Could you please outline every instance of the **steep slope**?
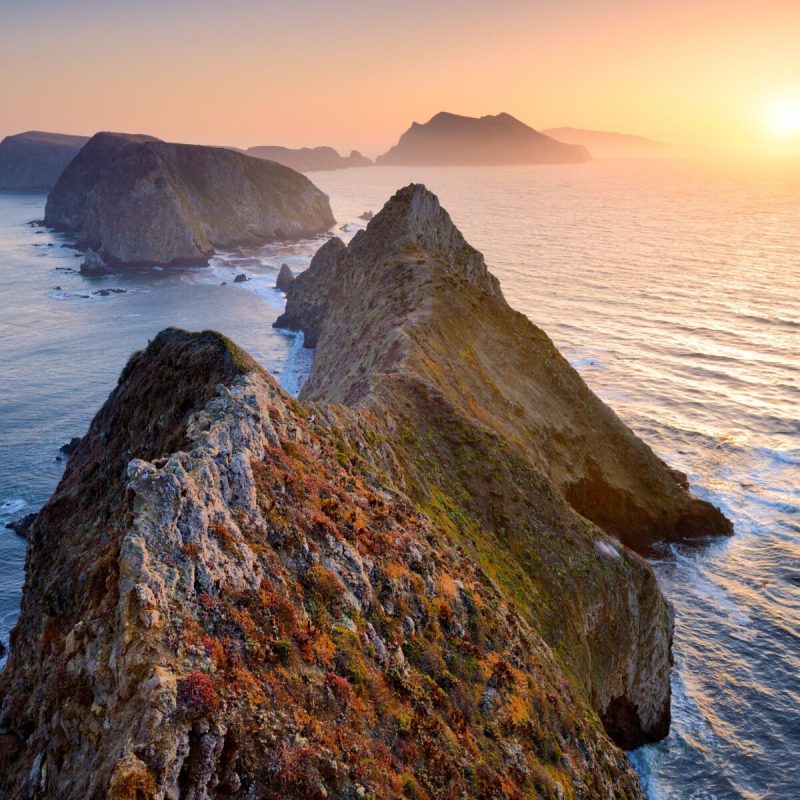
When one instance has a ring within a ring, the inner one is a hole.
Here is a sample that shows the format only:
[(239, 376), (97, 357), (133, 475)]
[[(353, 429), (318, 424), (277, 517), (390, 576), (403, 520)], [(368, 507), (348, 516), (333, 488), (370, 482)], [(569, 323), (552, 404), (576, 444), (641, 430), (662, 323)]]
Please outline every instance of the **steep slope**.
[(30, 131), (6, 137), (0, 143), (0, 190), (49, 190), (54, 185), (65, 168), (88, 140), (88, 137), (76, 136), (36, 131)]
[[(590, 708), (586, 690), (552, 653), (515, 597), (503, 597), (499, 582), (482, 570), (462, 544), (464, 537), (482, 535), (466, 513), (454, 508), (424, 514), (388, 476), (403, 473), (403, 448), (388, 434), (386, 415), (321, 403), (308, 407), (291, 399), (242, 352), (218, 334), (166, 330), (132, 360), (71, 459), (60, 486), (32, 525), (22, 610), (0, 686), (0, 797), (131, 800), (225, 798), (615, 798), (643, 797), (624, 755), (607, 738)], [(598, 661), (591, 666), (624, 706), (626, 668), (648, 671), (646, 703), (663, 703), (667, 689), (669, 614), (646, 564), (623, 549), (616, 552), (603, 534), (573, 514), (546, 486), (522, 475), (540, 519), (542, 542), (560, 576), (555, 594), (546, 581), (535, 592), (567, 622), (579, 624)], [(580, 583), (590, 614), (577, 620), (569, 595)]]
[(669, 468), (591, 392), (542, 331), (507, 305), (481, 254), (467, 244), (435, 197), (422, 185), (411, 185), (398, 192), (348, 247), (332, 239), (318, 253), (307, 271), (296, 278), (288, 297), (287, 308), (275, 325), (305, 331), (307, 346), (317, 346), (313, 369), (300, 397), (360, 406), (404, 402), (416, 405), (420, 386), (468, 424), (492, 431), (543, 475), (581, 513), (630, 546), (644, 551), (653, 540), (730, 532), (730, 524), (715, 507), (688, 494), (684, 477)]
[(589, 153), (584, 147), (564, 143), (538, 132), (506, 113), (475, 118), (440, 112), (424, 124), (414, 123), (400, 138), (399, 143), (375, 160), (379, 165), (482, 165), (560, 163), (579, 163), (591, 160)]
[(96, 134), (66, 169), (48, 196), (44, 222), (55, 229), (77, 234), (81, 246), (97, 251), (103, 260), (111, 265), (164, 264), (205, 264), (215, 248), (258, 243), (274, 239), (295, 238), (322, 232), (334, 223), (327, 197), (303, 176), (283, 166), (245, 156), (228, 149), (166, 143), (148, 136), (102, 133)]
[(333, 147), (302, 148), (294, 149), (278, 146), (257, 146), (250, 148), (246, 151), (247, 155), (273, 161), (291, 168), (300, 172), (307, 172), (338, 169), (372, 165), (372, 161), (353, 149), (348, 157), (341, 156)]

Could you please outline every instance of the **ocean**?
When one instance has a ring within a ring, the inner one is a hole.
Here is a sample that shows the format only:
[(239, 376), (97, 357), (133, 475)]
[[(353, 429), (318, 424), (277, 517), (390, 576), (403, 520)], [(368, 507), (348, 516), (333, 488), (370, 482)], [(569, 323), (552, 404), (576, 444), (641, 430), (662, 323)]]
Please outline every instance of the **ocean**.
[[(689, 475), (694, 492), (718, 504), (735, 523), (735, 537), (660, 548), (650, 560), (676, 613), (672, 730), (663, 742), (631, 752), (631, 759), (651, 800), (796, 800), (800, 793), (800, 160), (631, 159), (598, 161), (586, 165), (500, 168), (361, 168), (309, 175), (331, 198), (339, 235), (348, 240), (360, 226), (359, 213), (378, 210), (394, 190), (414, 180), (435, 191), (469, 242), (482, 251), (510, 303), (546, 330), (592, 388), (669, 463)], [(297, 272), (305, 268), (322, 239), (218, 255), (209, 268), (141, 271), (101, 278), (83, 278), (65, 238), (27, 223), (43, 216), (44, 195), (4, 193), (0, 203), (0, 525), (38, 508), (53, 491), (64, 465), (58, 446), (81, 434), (113, 386), (129, 354), (165, 326), (220, 329), (247, 349), (291, 391), (296, 392), (311, 361), (299, 338), (270, 328), (284, 303), (273, 285), (282, 262)], [(5, 643), (17, 613), (24, 570), (24, 541), (0, 528), (0, 637)], [(232, 283), (239, 272), (250, 276), (246, 283)]]

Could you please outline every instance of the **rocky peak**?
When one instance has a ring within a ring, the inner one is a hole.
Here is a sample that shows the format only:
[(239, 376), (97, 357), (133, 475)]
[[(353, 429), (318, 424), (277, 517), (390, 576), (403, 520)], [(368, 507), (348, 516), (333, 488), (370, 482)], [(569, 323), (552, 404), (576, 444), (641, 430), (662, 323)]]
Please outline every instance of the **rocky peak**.
[(363, 231), (356, 234), (350, 245), (353, 258), (370, 257), (391, 252), (407, 254), (418, 252), (428, 260), (432, 259), (441, 270), (453, 276), (459, 276), (496, 298), (502, 298), (499, 283), (489, 272), (481, 253), (468, 244), (446, 210), (441, 207), (438, 197), (422, 184), (410, 184), (395, 193)]

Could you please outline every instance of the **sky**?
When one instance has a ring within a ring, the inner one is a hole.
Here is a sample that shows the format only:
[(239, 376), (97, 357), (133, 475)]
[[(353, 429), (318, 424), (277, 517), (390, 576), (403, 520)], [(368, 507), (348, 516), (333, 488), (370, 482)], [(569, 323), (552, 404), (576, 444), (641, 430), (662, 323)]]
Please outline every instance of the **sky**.
[(800, 0), (557, 0), (430, 0), (325, 2), (321, 0), (125, 0), (0, 0), (0, 136), (31, 129), (84, 134), (107, 130), (148, 133), (169, 140), (245, 147), (262, 144), (301, 146), (331, 145), (344, 152), (355, 147), (371, 157), (389, 148), (413, 121), (423, 122), (442, 110), (474, 116), (508, 112), (536, 128), (567, 126), (632, 133), (671, 143), (757, 149), (800, 145)]

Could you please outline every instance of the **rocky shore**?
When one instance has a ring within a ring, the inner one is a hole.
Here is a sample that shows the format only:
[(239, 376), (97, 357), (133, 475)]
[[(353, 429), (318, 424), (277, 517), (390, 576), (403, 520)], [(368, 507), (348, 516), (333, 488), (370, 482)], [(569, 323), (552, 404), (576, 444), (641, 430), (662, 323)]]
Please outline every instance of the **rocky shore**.
[[(348, 247), (331, 239), (290, 287), (282, 324), (302, 330), (318, 352), (300, 401), (291, 398), (239, 348), (219, 334), (166, 330), (130, 359), (111, 395), (72, 454), (58, 489), (30, 526), (23, 606), (0, 682), (0, 797), (88, 799), (313, 798), (644, 798), (621, 748), (660, 738), (669, 730), (671, 615), (648, 564), (607, 530), (641, 547), (657, 536), (727, 530), (722, 514), (690, 497), (680, 482), (580, 381), (542, 332), (507, 306), (495, 278), (424, 186), (410, 186), (397, 193)], [(591, 474), (594, 493), (571, 490)]]
[(76, 234), (80, 248), (88, 250), (87, 268), (97, 272), (109, 266), (206, 264), (216, 248), (258, 244), (275, 239), (293, 239), (324, 232), (335, 223), (327, 197), (304, 176), (288, 168), (222, 148), (167, 143), (147, 136), (107, 133), (98, 133), (90, 140), (63, 173), (47, 198), (45, 224), (60, 231)]

